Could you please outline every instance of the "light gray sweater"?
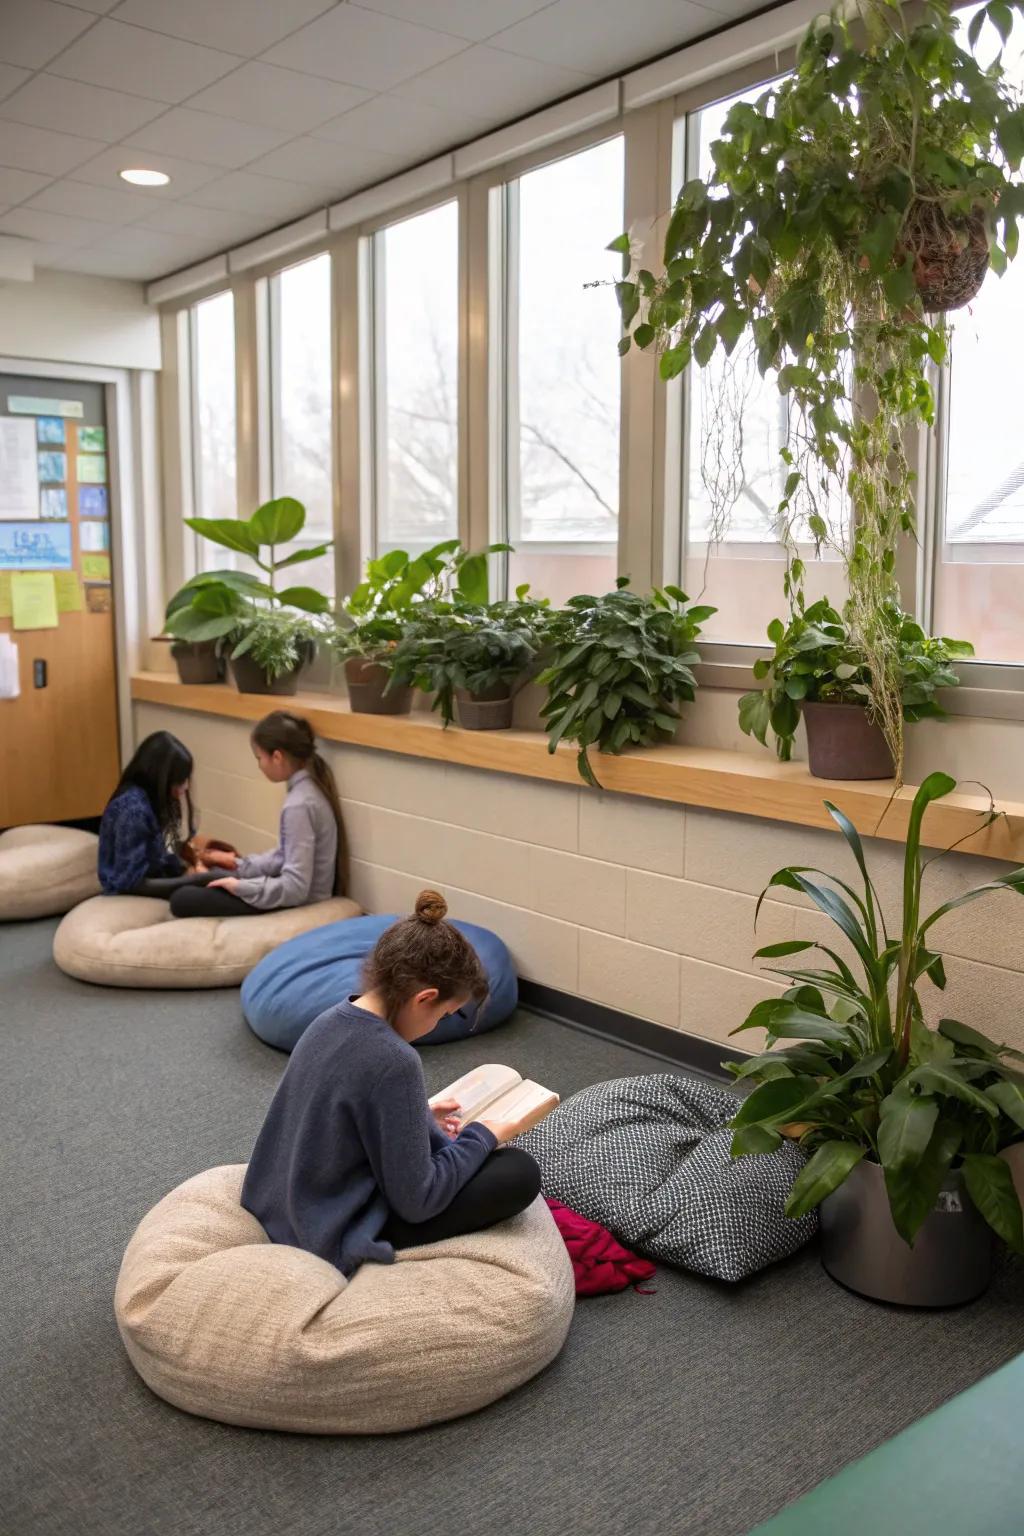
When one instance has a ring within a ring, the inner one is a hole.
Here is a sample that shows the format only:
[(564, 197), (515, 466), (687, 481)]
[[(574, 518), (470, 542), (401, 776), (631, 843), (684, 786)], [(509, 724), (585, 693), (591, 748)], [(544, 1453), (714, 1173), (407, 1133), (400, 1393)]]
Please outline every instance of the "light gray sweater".
[(329, 803), (307, 770), (300, 770), (289, 779), (280, 822), (280, 846), (270, 851), (240, 859), (237, 868), (239, 879), (236, 895), (259, 910), (266, 911), (294, 907), (326, 900), (333, 895), (337, 860), (337, 826)]

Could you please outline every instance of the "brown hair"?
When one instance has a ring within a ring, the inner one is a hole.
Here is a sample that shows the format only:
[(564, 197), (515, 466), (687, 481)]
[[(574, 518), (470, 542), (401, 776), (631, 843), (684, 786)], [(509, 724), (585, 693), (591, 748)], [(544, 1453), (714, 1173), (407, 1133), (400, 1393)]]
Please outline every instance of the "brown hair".
[(330, 806), (337, 827), (337, 852), (334, 894), (343, 896), (348, 890), (349, 868), (348, 848), (338, 788), (331, 768), (316, 748), (316, 738), (310, 723), (302, 717), (283, 710), (276, 710), (255, 724), (251, 734), (252, 743), (268, 754), (279, 751), (308, 770)]
[(462, 934), (445, 919), (448, 904), (439, 892), (427, 889), (421, 892), (416, 901), (413, 914), (394, 923), (379, 939), (364, 968), (363, 990), (377, 993), (384, 1003), (387, 1018), (391, 1021), (405, 1002), (422, 988), (436, 988), (441, 1001), (470, 998), (482, 1004), (488, 993), (487, 978), (474, 949)]

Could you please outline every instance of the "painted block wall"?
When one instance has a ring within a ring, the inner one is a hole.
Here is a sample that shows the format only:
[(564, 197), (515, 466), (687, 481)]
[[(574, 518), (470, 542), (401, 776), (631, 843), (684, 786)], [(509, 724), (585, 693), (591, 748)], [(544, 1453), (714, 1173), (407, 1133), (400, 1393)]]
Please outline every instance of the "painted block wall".
[[(339, 781), (352, 855), (353, 895), (368, 911), (408, 911), (424, 884), (444, 891), (453, 915), (492, 927), (508, 942), (522, 976), (700, 1037), (723, 1042), (753, 1004), (781, 985), (750, 958), (756, 945), (800, 936), (833, 942), (829, 925), (799, 894), (782, 891), (762, 906), (756, 939), (753, 930), (756, 897), (776, 868), (791, 863), (822, 867), (852, 881), (854, 864), (838, 834), (747, 817), (672, 805), (329, 743), (324, 750)], [(927, 992), (930, 1017), (951, 1016), (1024, 1048), (1024, 898), (1004, 890), (947, 916), (934, 930), (936, 947), (946, 955), (948, 990)], [(196, 759), (195, 790), (204, 829), (252, 852), (274, 844), (282, 791), (261, 778), (251, 757), (247, 724), (143, 703), (134, 705), (136, 738), (168, 728), (185, 741)], [(1008, 865), (957, 853), (940, 862), (928, 877), (932, 905), (993, 876)], [(900, 845), (868, 839), (868, 856), (886, 913), (896, 915), (901, 881)], [(762, 1033), (749, 1031), (733, 1043), (756, 1050)]]

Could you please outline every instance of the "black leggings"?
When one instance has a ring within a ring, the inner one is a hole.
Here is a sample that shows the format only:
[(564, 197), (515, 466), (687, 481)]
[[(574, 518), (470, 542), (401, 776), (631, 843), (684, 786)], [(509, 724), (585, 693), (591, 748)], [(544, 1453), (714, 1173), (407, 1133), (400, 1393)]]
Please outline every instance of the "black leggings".
[[(258, 909), (224, 888), (212, 889), (193, 883), (183, 885), (172, 894), (170, 901), (171, 914), (175, 917), (191, 917), (204, 916), (221, 917), (258, 915)], [(224, 872), (210, 874), (209, 879), (225, 878)]]
[(202, 887), (219, 876), (217, 871), (211, 871), (202, 873), (192, 872), (173, 877), (146, 877), (133, 888), (129, 894), (170, 900), (177, 891), (193, 887)]
[(432, 1218), (420, 1223), (406, 1222), (392, 1212), (381, 1236), (396, 1248), (412, 1247), (482, 1230), (517, 1215), (535, 1200), (540, 1190), (541, 1177), (539, 1167), (530, 1154), (518, 1148), (502, 1148), (494, 1151), (445, 1209)]

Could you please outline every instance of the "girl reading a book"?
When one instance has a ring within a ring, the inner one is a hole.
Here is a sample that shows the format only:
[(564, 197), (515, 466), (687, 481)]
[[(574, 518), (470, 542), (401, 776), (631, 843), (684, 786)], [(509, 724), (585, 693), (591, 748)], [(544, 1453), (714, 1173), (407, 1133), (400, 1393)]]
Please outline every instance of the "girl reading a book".
[(242, 1205), (260, 1221), (271, 1240), (312, 1251), (350, 1276), (364, 1261), (391, 1262), (395, 1250), (480, 1230), (520, 1213), (537, 1197), (540, 1171), (528, 1153), (501, 1145), (525, 1129), (525, 1123), (480, 1119), (461, 1125), (454, 1099), (428, 1104), (421, 1062), (411, 1043), (429, 1033), (443, 1016), (486, 995), (486, 979), (472, 945), (445, 919), (447, 904), (436, 891), (423, 891), (412, 915), (398, 921), (382, 935), (366, 965), (362, 993), (321, 1014), (303, 1035), (291, 1057), (256, 1142), (242, 1189)]

